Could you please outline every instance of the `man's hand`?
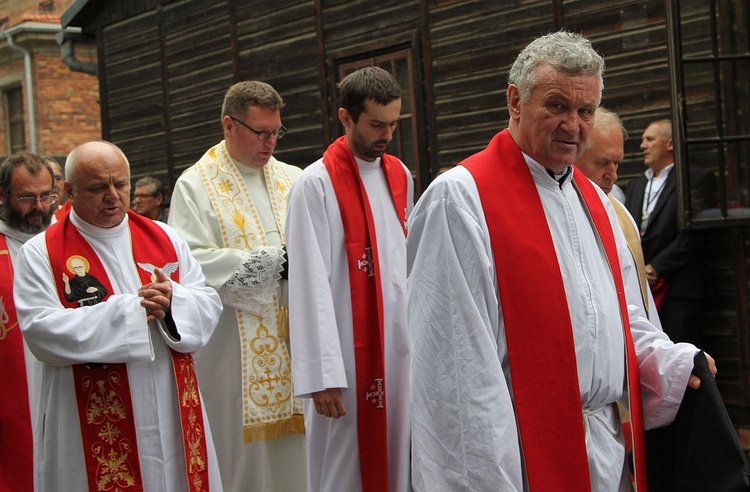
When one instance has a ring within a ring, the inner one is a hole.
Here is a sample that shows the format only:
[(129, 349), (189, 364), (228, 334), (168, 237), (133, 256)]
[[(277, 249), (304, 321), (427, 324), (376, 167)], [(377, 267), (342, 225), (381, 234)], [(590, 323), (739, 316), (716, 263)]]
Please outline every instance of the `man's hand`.
[(172, 292), (172, 285), (170, 280), (164, 274), (160, 268), (155, 268), (154, 273), (156, 281), (141, 287), (137, 294), (144, 299), (141, 302), (141, 306), (145, 308), (147, 313), (147, 320), (150, 322), (156, 319), (164, 319), (171, 304)]
[(645, 266), (645, 271), (647, 280), (650, 285), (652, 285), (656, 283), (659, 277), (657, 272), (653, 267), (651, 264), (649, 264)]
[(340, 388), (332, 388), (317, 392), (311, 394), (317, 413), (327, 417), (338, 418), (347, 414), (342, 400)]
[[(699, 389), (701, 384), (700, 380), (696, 375), (691, 375), (688, 382), (688, 387), (695, 389)], [(709, 369), (714, 377), (717, 372), (715, 361), (710, 355), (704, 352), (708, 363)]]

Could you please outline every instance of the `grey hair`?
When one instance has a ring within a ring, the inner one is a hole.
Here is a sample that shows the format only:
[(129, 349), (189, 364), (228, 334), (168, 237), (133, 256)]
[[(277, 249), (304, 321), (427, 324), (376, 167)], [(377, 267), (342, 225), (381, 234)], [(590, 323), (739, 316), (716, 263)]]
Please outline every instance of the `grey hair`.
[(135, 183), (135, 188), (142, 186), (151, 185), (151, 193), (158, 197), (159, 196), (164, 196), (164, 186), (161, 180), (152, 176), (146, 176), (138, 179)]
[(79, 152), (85, 147), (98, 143), (104, 144), (112, 148), (113, 151), (121, 156), (125, 161), (129, 169), (130, 165), (128, 160), (123, 151), (116, 145), (110, 142), (102, 140), (97, 141), (93, 141), (78, 145), (67, 155), (65, 163), (65, 179), (73, 186), (77, 186), (77, 165)]
[(617, 128), (621, 133), (624, 141), (628, 139), (628, 133), (619, 115), (613, 111), (603, 107), (598, 107), (595, 113), (594, 124), (595, 125)]
[(660, 132), (663, 137), (668, 140), (673, 138), (673, 127), (671, 119), (662, 119), (651, 122), (649, 126), (653, 124), (658, 124), (660, 127)]
[[(603, 107), (598, 107), (595, 113), (593, 127), (595, 129), (608, 128), (613, 128), (619, 130), (625, 142), (628, 138), (628, 133), (620, 117), (615, 112)], [(589, 139), (586, 144), (585, 149), (590, 149), (594, 144), (593, 140)]]
[(243, 119), (247, 116), (248, 106), (256, 106), (267, 109), (280, 110), (284, 105), (284, 101), (274, 88), (269, 84), (259, 81), (245, 81), (234, 84), (230, 87), (225, 95), (222, 108), (222, 117), (227, 116)]
[(538, 69), (547, 63), (555, 69), (572, 77), (579, 76), (597, 76), (599, 80), (599, 92), (597, 106), (601, 101), (601, 95), (603, 87), (604, 60), (593, 48), (589, 40), (581, 35), (562, 30), (535, 39), (520, 52), (513, 64), (508, 75), (508, 83), (517, 86), (522, 102), (527, 102), (530, 96), (531, 89), (535, 86)]

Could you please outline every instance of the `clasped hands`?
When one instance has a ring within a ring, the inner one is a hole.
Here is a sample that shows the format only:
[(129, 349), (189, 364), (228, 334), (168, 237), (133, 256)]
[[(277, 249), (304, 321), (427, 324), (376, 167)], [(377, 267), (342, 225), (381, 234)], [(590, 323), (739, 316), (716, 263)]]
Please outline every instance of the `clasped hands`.
[(155, 281), (142, 286), (138, 291), (138, 296), (142, 297), (141, 306), (146, 310), (148, 322), (158, 319), (164, 319), (171, 305), (172, 293), (172, 285), (170, 280), (160, 268), (154, 268)]

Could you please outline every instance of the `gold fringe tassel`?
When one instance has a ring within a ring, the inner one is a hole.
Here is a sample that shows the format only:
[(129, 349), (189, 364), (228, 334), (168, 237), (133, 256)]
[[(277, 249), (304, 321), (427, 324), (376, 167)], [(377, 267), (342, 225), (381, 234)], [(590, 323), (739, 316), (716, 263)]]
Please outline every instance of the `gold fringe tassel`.
[(285, 340), (289, 340), (289, 317), (288, 308), (285, 306), (279, 306), (277, 313), (277, 333), (278, 337)]
[(244, 427), (243, 432), (244, 442), (247, 444), (254, 442), (272, 440), (297, 434), (302, 434), (305, 432), (304, 421), (304, 416), (295, 414), (289, 419), (283, 421)]

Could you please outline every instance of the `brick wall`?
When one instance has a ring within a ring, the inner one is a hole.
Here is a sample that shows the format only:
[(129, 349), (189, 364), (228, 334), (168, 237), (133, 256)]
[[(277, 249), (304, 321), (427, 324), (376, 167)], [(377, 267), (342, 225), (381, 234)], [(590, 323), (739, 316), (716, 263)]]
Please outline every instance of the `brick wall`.
[[(97, 77), (94, 75), (71, 71), (63, 62), (59, 51), (52, 53), (46, 51), (33, 54), (35, 92), (35, 106), (37, 137), (37, 151), (42, 154), (65, 155), (75, 146), (86, 141), (101, 138), (99, 95)], [(76, 46), (76, 58), (87, 61), (95, 61), (95, 57), (87, 56), (84, 50)]]
[[(53, 41), (42, 44), (23, 45), (32, 52), (32, 74), (34, 85), (34, 100), (37, 152), (62, 157), (66, 155), (74, 146), (86, 141), (101, 138), (100, 109), (99, 103), (98, 78), (94, 75), (71, 71), (63, 62), (59, 46)], [(18, 80), (14, 85), (20, 85), (23, 92), (26, 123), (26, 145), (29, 146), (31, 141), (28, 129), (28, 113), (26, 87), (24, 79), (24, 62), (22, 53), (11, 53), (7, 48), (3, 51), (8, 55), (0, 58), (0, 80)], [(0, 157), (8, 154), (6, 107), (4, 101), (0, 106)], [(94, 47), (76, 46), (76, 57), (84, 61), (96, 61)], [(7, 89), (7, 85), (0, 90)]]
[[(24, 23), (42, 23), (59, 26), (59, 16), (72, 4), (74, 0), (0, 0), (0, 16), (8, 21), (9, 28), (15, 28), (14, 43), (31, 53), (36, 145), (37, 153), (53, 155), (62, 160), (74, 146), (86, 141), (101, 138), (101, 132), (98, 81), (97, 76), (71, 71), (62, 60), (61, 49), (54, 38), (54, 28), (50, 33), (32, 29), (23, 29)], [(25, 78), (24, 54), (9, 47), (6, 38), (0, 35), (0, 158), (8, 154), (8, 121), (6, 113), (6, 101), (1, 92), (13, 87), (21, 87), (23, 95), (26, 147), (30, 148), (31, 138), (29, 131), (29, 111)], [(96, 46), (77, 44), (75, 48), (77, 58), (83, 61), (96, 62)]]

